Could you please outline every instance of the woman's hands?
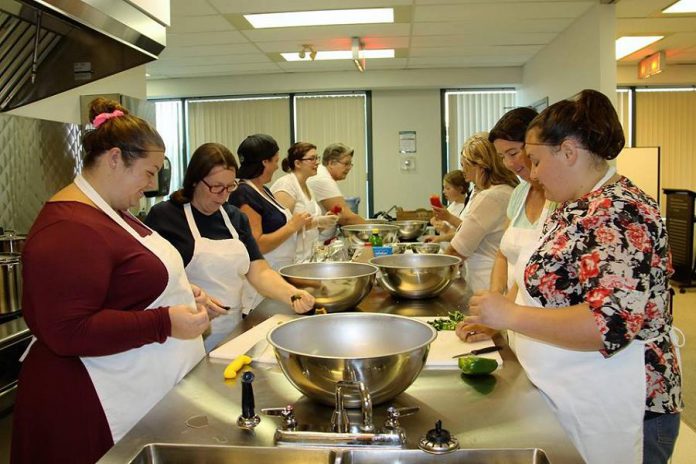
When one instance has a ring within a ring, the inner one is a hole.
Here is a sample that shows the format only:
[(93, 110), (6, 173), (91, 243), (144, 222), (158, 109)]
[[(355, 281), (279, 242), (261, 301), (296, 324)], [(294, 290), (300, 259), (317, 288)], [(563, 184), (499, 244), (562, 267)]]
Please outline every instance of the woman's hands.
[(462, 340), (466, 342), (474, 342), (487, 340), (493, 337), (498, 331), (486, 326), (478, 324), (473, 324), (463, 321), (457, 324), (455, 331), (456, 335)]
[(192, 339), (201, 335), (209, 327), (209, 321), (207, 313), (203, 305), (198, 304), (195, 309), (188, 305), (175, 305), (169, 307), (169, 314), (171, 325), (171, 337), (179, 339)]
[(226, 314), (229, 307), (224, 306), (219, 300), (209, 295), (198, 286), (191, 284), (192, 291), (197, 305), (204, 307), (210, 320), (222, 315)]
[(305, 227), (310, 228), (312, 221), (312, 217), (309, 213), (305, 212), (299, 212), (293, 214), (292, 218), (287, 223), (291, 230), (295, 232), (299, 231)]
[(292, 308), (295, 313), (300, 314), (305, 313), (309, 311), (313, 308), (315, 303), (315, 299), (312, 295), (307, 292), (303, 290), (296, 289), (290, 297), (290, 303)]
[(478, 292), (469, 299), (469, 316), (465, 317), (464, 322), (465, 324), (484, 326), (494, 329), (503, 329), (510, 328), (515, 311), (516, 305), (507, 298), (499, 293), (493, 292)]
[(456, 219), (456, 216), (452, 215), (445, 207), (441, 207), (431, 206), (434, 214), (434, 218), (437, 220), (451, 222), (452, 218)]
[(337, 224), (338, 220), (339, 220), (339, 216), (332, 214), (326, 214), (328, 215), (318, 216), (314, 217), (312, 221), (312, 227), (316, 227), (320, 229), (330, 228)]

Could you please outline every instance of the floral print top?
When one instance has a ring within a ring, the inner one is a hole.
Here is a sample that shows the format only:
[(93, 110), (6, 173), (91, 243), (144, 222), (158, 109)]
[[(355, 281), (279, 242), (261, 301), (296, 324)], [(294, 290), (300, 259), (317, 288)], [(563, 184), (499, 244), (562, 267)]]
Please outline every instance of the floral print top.
[(669, 302), (669, 278), (673, 272), (665, 227), (655, 202), (624, 176), (618, 181), (595, 190), (576, 200), (560, 204), (544, 225), (542, 242), (527, 264), (524, 277), (528, 293), (547, 309), (588, 303), (604, 341), (604, 349), (600, 352), (606, 357), (611, 356), (636, 339), (644, 341), (647, 389), (646, 410), (659, 413), (675, 413), (683, 408), (681, 388), (681, 371), (675, 348), (669, 336), (673, 317)]

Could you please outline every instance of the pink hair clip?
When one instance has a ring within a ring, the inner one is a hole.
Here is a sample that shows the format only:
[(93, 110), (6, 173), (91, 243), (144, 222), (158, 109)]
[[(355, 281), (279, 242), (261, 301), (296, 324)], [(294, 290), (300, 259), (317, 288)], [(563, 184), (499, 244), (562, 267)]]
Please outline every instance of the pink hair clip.
[(110, 119), (122, 116), (124, 115), (123, 111), (119, 110), (115, 110), (110, 113), (101, 113), (95, 117), (92, 124), (95, 128), (99, 128), (104, 122)]

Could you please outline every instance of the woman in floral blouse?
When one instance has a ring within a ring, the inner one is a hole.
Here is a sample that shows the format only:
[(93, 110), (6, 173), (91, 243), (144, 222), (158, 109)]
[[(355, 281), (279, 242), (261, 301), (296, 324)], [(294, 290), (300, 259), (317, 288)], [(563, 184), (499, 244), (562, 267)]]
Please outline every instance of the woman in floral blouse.
[(499, 294), (488, 293), (472, 296), (468, 321), (517, 332), (517, 355), (532, 382), (547, 396), (563, 427), (588, 463), (667, 463), (678, 434), (682, 403), (679, 352), (673, 337), (668, 278), (672, 271), (666, 231), (656, 203), (628, 179), (621, 176), (606, 162), (617, 157), (624, 145), (623, 131), (609, 98), (594, 90), (585, 90), (572, 99), (553, 104), (532, 121), (526, 135), (526, 151), (532, 162), (532, 178), (542, 184), (547, 198), (560, 204), (546, 222), (536, 250), (518, 260), (515, 275), (526, 306), (516, 305)]

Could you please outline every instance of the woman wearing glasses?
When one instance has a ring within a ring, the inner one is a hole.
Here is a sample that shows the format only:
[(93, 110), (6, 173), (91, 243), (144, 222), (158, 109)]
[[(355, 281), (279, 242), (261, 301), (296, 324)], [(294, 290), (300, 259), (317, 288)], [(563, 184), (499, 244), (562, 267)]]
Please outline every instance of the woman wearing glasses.
[[(183, 188), (175, 192), (169, 200), (155, 205), (146, 218), (146, 223), (169, 241), (181, 254), (189, 280), (222, 303), (225, 309), (220, 309), (212, 320), (210, 334), (204, 341), (206, 351), (210, 351), (233, 330), (242, 318), (242, 287), (246, 280), (263, 295), (290, 304), (295, 312), (302, 313), (312, 308), (314, 301), (311, 295), (292, 286), (268, 266), (254, 239), (246, 216), (237, 208), (226, 202), (230, 193), (237, 188), (237, 163), (231, 152), (221, 144), (208, 143), (199, 147), (193, 154), (184, 177)], [(301, 300), (292, 297), (300, 294)]]
[(501, 239), (507, 225), (506, 209), (513, 189), (519, 182), (516, 176), (504, 166), (502, 160), (497, 156), (494, 145), (488, 141), (487, 134), (481, 133), (472, 136), (465, 141), (461, 155), (461, 166), (466, 180), (474, 183), (474, 192), (461, 219), (461, 222), (450, 243), (447, 252), (461, 257), (465, 260), (466, 280), (472, 291), (488, 290), (491, 272)]
[(282, 170), (289, 173), (280, 178), (272, 185), (271, 190), (279, 203), (294, 213), (308, 212), (312, 217), (312, 221), (309, 227), (305, 227), (300, 233), (297, 242), (295, 262), (306, 262), (311, 257), (314, 243), (318, 240), (319, 230), (332, 227), (338, 222), (338, 216), (334, 214), (321, 215), (321, 210), (307, 185), (307, 179), (316, 175), (319, 161), (315, 145), (304, 142), (297, 142), (288, 149), (287, 156), (282, 162)]
[(623, 130), (610, 99), (595, 90), (585, 90), (572, 99), (552, 104), (530, 123), (524, 146), (532, 164), (531, 178), (542, 185), (547, 199), (560, 202), (545, 224), (535, 248), (521, 252), (514, 272), (523, 302), (516, 304), (493, 292), (471, 297), (469, 322), (515, 331), (516, 354), (531, 381), (547, 396), (567, 434), (588, 463), (668, 463), (679, 430), (682, 402), (680, 361), (672, 327), (669, 286), (672, 270), (666, 229), (656, 203), (629, 180), (617, 174), (607, 161), (617, 157), (625, 144)]

